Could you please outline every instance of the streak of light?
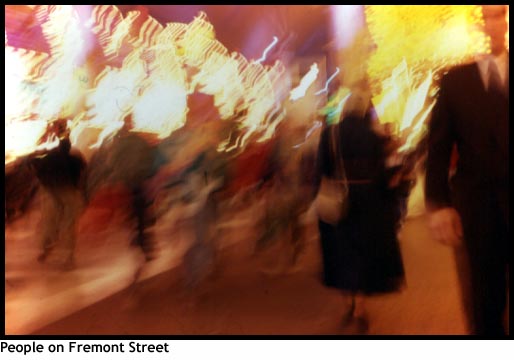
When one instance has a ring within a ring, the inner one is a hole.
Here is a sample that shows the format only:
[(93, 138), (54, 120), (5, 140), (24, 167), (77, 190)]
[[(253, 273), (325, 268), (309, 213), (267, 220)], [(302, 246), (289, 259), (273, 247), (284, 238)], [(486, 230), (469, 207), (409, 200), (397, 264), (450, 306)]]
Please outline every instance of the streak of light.
[(257, 60), (255, 62), (259, 63), (263, 62), (266, 58), (268, 52), (275, 46), (278, 41), (278, 38), (275, 36), (274, 35), (272, 43), (265, 49), (262, 56)]

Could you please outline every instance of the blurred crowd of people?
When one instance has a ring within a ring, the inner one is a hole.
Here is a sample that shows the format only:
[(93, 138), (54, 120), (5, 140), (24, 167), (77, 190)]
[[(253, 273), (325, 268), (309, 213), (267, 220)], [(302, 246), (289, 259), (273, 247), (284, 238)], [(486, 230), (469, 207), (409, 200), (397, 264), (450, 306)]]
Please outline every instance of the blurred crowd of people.
[[(481, 163), (487, 171), (473, 170), (476, 163), (466, 142), (478, 141), (480, 146), (487, 142), (465, 132), (475, 129), (459, 123), (461, 102), (448, 80), (459, 77), (458, 71), (443, 78), (441, 94), (436, 105), (428, 139), (420, 142), (418, 147), (407, 152), (401, 150), (405, 140), (395, 136), (389, 125), (379, 123), (366, 79), (354, 84), (351, 96), (338, 122), (330, 127), (323, 118), (315, 119), (324, 125), (315, 132), (310, 132), (306, 124), (287, 117), (280, 123), (271, 139), (260, 143), (250, 138), (243, 147), (238, 142), (237, 112), (232, 119), (221, 120), (211, 96), (199, 93), (189, 95), (187, 120), (184, 126), (164, 139), (134, 131), (131, 113), (124, 118), (124, 125), (111, 139), (107, 139), (88, 161), (71, 143), (65, 118), (49, 123), (47, 136), (56, 135), (60, 144), (52, 150), (38, 152), (18, 159), (15, 170), (6, 171), (6, 223), (19, 216), (39, 187), (41, 193), (40, 262), (50, 261), (64, 270), (73, 270), (75, 265), (78, 220), (101, 189), (123, 186), (127, 197), (126, 224), (132, 231), (130, 245), (140, 249), (146, 263), (159, 258), (159, 248), (153, 230), (158, 219), (168, 226), (170, 240), (178, 227), (189, 227), (192, 235), (183, 259), (186, 285), (196, 287), (214, 273), (223, 232), (221, 219), (251, 208), (256, 208), (252, 225), (239, 231), (243, 242), (248, 231), (255, 235), (254, 257), (280, 242), (287, 244), (287, 263), (281, 272), (296, 265), (306, 246), (308, 221), (323, 176), (334, 176), (334, 160), (329, 143), (330, 130), (336, 127), (337, 158), (342, 160), (348, 188), (348, 213), (334, 225), (318, 219), (324, 284), (342, 291), (350, 302), (344, 322), (356, 322), (363, 333), (368, 325), (364, 301), (369, 295), (399, 291), (405, 286), (405, 273), (397, 235), (407, 214), (407, 200), (416, 180), (419, 164), (424, 162), (428, 150), (427, 196), (432, 217), (432, 227), (448, 242), (460, 242), (464, 231), (471, 263), (471, 280), (466, 280), (469, 272), (461, 274), (463, 283), (472, 282), (464, 296), (475, 301), (467, 310), (477, 333), (504, 334), (499, 320), (505, 304), (504, 257), (508, 232), (508, 204), (493, 192), (502, 188), (508, 195), (508, 178), (503, 168), (494, 168), (495, 151)], [(463, 191), (456, 206), (463, 219), (464, 230), (449, 198), (448, 174), (452, 172), (450, 157), (454, 142), (459, 148), (459, 166), (474, 176), (470, 183), (462, 180)], [(490, 206), (496, 217), (488, 222), (476, 214), (479, 204), (465, 205), (485, 187), (476, 177), (478, 173), (491, 189), (481, 203)], [(482, 106), (487, 109), (494, 104), (499, 119), (508, 119), (508, 87), (506, 96), (499, 93)], [(502, 137), (498, 152), (504, 151), (506, 132), (492, 134), (490, 138)], [(483, 241), (499, 237), (501, 241), (492, 249)], [(220, 151), (219, 144), (228, 140), (236, 144)], [(490, 258), (482, 259), (485, 250)], [(483, 177), (484, 172), (496, 178)]]
[[(183, 256), (184, 282), (189, 287), (196, 287), (214, 273), (217, 265), (219, 248), (224, 235), (221, 218), (226, 219), (250, 208), (256, 209), (251, 227), (240, 230), (242, 239), (249, 231), (255, 239), (253, 254), (258, 257), (279, 243), (286, 259), (279, 269), (260, 269), (264, 272), (279, 274), (294, 269), (305, 250), (309, 226), (316, 217), (311, 206), (316, 195), (319, 175), (318, 143), (323, 126), (312, 132), (307, 125), (286, 117), (277, 128), (273, 137), (264, 142), (249, 141), (245, 147), (234, 147), (229, 151), (219, 151), (218, 147), (221, 142), (232, 139), (237, 131), (236, 118), (245, 114), (235, 114), (233, 119), (222, 120), (216, 110), (212, 96), (198, 93), (191, 95), (188, 100), (189, 110), (186, 124), (166, 138), (160, 140), (154, 135), (134, 131), (131, 113), (125, 117), (123, 127), (111, 138), (104, 141), (87, 161), (78, 148), (71, 146), (66, 118), (50, 122), (46, 136), (56, 135), (60, 143), (55, 149), (37, 152), (18, 160), (16, 171), (11, 171), (5, 186), (31, 187), (26, 191), (9, 190), (10, 194), (30, 198), (38, 186), (41, 191), (40, 255), (37, 260), (68, 271), (76, 267), (75, 257), (82, 255), (75, 253), (79, 220), (86, 209), (111, 190), (122, 188), (126, 197), (125, 219), (124, 223), (131, 232), (130, 245), (138, 249), (144, 259), (142, 265), (159, 257), (159, 246), (154, 229), (157, 221), (166, 226), (166, 233), (171, 243), (181, 227), (191, 229), (188, 248)], [(394, 234), (406, 212), (399, 201), (386, 211), (394, 215), (394, 225), (390, 230)], [(401, 143), (387, 135), (384, 128), (379, 137), (391, 154), (396, 154)], [(388, 171), (401, 176), (397, 184), (404, 184), (404, 161), (399, 161)], [(9, 213), (6, 198), (6, 222), (17, 217)], [(26, 174), (23, 183), (19, 182), (20, 173)], [(19, 208), (20, 204), (10, 201), (13, 207)], [(402, 196), (408, 197), (409, 187)], [(362, 218), (363, 225), (369, 221)]]

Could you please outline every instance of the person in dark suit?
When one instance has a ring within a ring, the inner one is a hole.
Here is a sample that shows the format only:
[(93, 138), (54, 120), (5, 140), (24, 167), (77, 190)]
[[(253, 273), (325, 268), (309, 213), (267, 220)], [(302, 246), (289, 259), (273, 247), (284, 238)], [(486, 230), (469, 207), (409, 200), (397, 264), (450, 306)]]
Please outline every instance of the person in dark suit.
[[(490, 37), (491, 53), (470, 64), (460, 65), (451, 69), (442, 77), (437, 101), (429, 126), (427, 167), (425, 192), (427, 208), (430, 214), (429, 225), (436, 239), (445, 244), (454, 246), (464, 305), (471, 333), (479, 335), (500, 336), (505, 334), (503, 319), (506, 303), (508, 264), (508, 205), (509, 192), (508, 165), (509, 161), (508, 142), (509, 95), (508, 82), (508, 52), (505, 45), (505, 34), (508, 28), (506, 17), (507, 5), (483, 5), (482, 10), (485, 23), (484, 32)], [(456, 148), (458, 158), (455, 172), (449, 177), (452, 152)]]

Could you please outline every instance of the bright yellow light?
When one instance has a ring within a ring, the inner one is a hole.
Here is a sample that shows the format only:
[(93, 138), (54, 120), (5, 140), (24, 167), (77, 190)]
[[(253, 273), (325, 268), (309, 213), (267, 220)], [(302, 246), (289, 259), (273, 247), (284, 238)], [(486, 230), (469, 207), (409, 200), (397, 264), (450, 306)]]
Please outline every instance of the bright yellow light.
[(388, 77), (396, 66), (405, 59), (408, 65), (413, 68), (415, 72), (433, 70), (452, 64), (470, 60), (477, 53), (485, 50), (486, 40), (484, 35), (478, 29), (481, 19), (481, 12), (477, 5), (376, 5), (365, 7), (366, 16), (369, 30), (376, 45), (376, 50), (369, 60), (369, 74), (372, 79), (382, 80)]
[(392, 123), (396, 133), (407, 140), (401, 151), (415, 146), (424, 129), (424, 124), (434, 104), (434, 94), (438, 91), (432, 75), (455, 64), (472, 61), (476, 54), (489, 52), (487, 39), (480, 29), (482, 18), (480, 7), (476, 5), (376, 5), (364, 7), (370, 33), (376, 46), (376, 50), (370, 57), (368, 63), (368, 75), (372, 85), (373, 99), (381, 123)]

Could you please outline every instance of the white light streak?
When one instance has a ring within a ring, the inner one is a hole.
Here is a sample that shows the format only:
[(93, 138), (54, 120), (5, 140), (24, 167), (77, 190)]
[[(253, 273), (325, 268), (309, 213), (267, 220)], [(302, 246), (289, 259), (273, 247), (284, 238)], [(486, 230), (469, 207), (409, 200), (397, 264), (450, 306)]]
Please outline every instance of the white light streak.
[(324, 92), (327, 92), (328, 90), (328, 85), (333, 79), (340, 71), (341, 70), (337, 67), (335, 72), (327, 81), (324, 88), (314, 94), (317, 95), (318, 95)]
[(278, 38), (275, 36), (274, 35), (272, 43), (265, 49), (262, 56), (257, 60), (254, 62), (260, 63), (265, 60), (268, 52), (275, 46), (278, 41)]
[(312, 84), (315, 80), (319, 72), (318, 66), (316, 62), (311, 67), (309, 71), (301, 80), (299, 85), (290, 92), (290, 100), (295, 101), (303, 97), (308, 89)]

